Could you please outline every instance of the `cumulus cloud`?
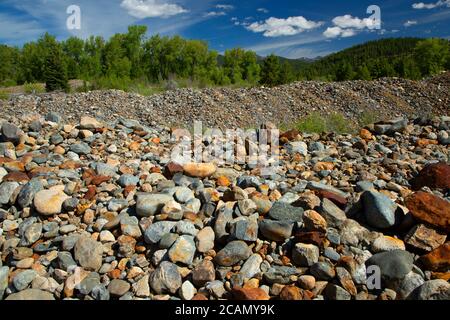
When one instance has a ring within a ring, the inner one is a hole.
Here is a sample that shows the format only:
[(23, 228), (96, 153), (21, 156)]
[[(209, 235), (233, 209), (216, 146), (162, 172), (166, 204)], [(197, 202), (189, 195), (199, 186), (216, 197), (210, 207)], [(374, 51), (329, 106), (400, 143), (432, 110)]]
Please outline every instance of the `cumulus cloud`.
[(417, 9), (433, 9), (438, 7), (442, 7), (447, 6), (445, 7), (450, 7), (450, 0), (440, 0), (434, 3), (422, 3), (424, 2), (414, 3), (412, 6), (412, 8)]
[(407, 20), (404, 24), (405, 27), (409, 27), (417, 24), (418, 22), (415, 20)]
[(324, 36), (328, 38), (346, 37), (350, 37), (356, 35), (360, 31), (367, 29), (371, 30), (380, 27), (380, 22), (375, 19), (369, 18), (360, 19), (360, 18), (352, 16), (348, 14), (347, 15), (335, 17), (332, 21), (334, 26), (332, 27), (328, 27), (323, 33)]
[(131, 16), (141, 19), (148, 18), (162, 17), (164, 18), (184, 13), (189, 11), (176, 4), (172, 4), (164, 2), (157, 0), (122, 0), (121, 7), (125, 8)]
[(255, 22), (248, 25), (246, 29), (256, 33), (262, 33), (266, 37), (272, 37), (289, 36), (298, 34), (306, 30), (309, 30), (317, 28), (323, 24), (322, 22), (317, 22), (308, 20), (302, 16), (298, 16), (294, 17), (290, 17), (286, 19), (281, 19), (272, 17), (268, 19), (263, 22)]

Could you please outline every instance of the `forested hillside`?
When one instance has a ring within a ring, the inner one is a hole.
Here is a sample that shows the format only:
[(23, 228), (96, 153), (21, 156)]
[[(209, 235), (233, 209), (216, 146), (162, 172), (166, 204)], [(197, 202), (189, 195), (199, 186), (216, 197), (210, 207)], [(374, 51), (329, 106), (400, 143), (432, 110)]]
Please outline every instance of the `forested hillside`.
[(199, 40), (187, 40), (178, 36), (164, 37), (157, 35), (146, 37), (147, 30), (146, 26), (130, 26), (127, 33), (115, 35), (107, 40), (101, 37), (92, 36), (85, 40), (74, 37), (58, 42), (51, 34), (45, 34), (36, 41), (27, 43), (20, 48), (0, 45), (0, 86), (10, 86), (34, 83), (46, 83), (47, 91), (60, 90), (68, 90), (67, 80), (78, 79), (87, 81), (83, 89), (114, 88), (126, 90), (133, 86), (155, 84), (173, 87), (183, 84), (187, 86), (251, 86), (260, 84), (271, 86), (287, 83), (298, 80), (316, 80), (337, 81), (358, 79), (369, 80), (389, 76), (395, 76), (413, 79), (418, 79), (450, 68), (449, 40), (408, 38), (386, 39), (362, 44), (316, 60), (282, 58), (272, 55), (262, 58), (254, 52), (238, 48), (227, 50), (222, 56), (210, 49), (207, 43)]

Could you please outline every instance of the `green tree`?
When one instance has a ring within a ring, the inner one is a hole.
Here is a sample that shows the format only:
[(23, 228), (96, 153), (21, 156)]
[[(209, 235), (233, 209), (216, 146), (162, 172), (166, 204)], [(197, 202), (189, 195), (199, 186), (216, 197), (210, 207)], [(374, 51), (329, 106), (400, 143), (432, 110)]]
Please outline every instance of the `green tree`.
[(281, 64), (279, 76), (279, 84), (285, 84), (293, 82), (295, 79), (295, 77), (292, 66), (287, 62), (285, 62)]
[(260, 83), (264, 85), (271, 86), (275, 86), (279, 84), (280, 84), (280, 80), (281, 66), (278, 57), (273, 54), (271, 54), (265, 58), (261, 69), (261, 78)]
[(355, 73), (350, 63), (346, 62), (343, 63), (343, 64), (339, 66), (336, 72), (336, 80), (339, 81), (344, 81), (353, 79), (355, 75)]
[(415, 57), (419, 67), (423, 75), (432, 75), (440, 72), (445, 69), (445, 65), (447, 61), (449, 54), (449, 45), (448, 41), (433, 38), (431, 39), (427, 39), (419, 42), (415, 49)]
[(372, 78), (370, 72), (368, 68), (365, 64), (362, 65), (357, 68), (356, 77), (356, 79), (365, 80), (372, 80)]
[(50, 92), (57, 90), (63, 90), (67, 91), (69, 87), (68, 84), (66, 67), (64, 63), (63, 52), (61, 47), (56, 41), (48, 43), (47, 53), (45, 63), (45, 68), (44, 75), (46, 86), (46, 91)]
[(78, 38), (74, 37), (70, 37), (65, 41), (62, 44), (63, 49), (67, 67), (67, 75), (69, 79), (76, 79), (80, 77), (82, 70), (82, 61), (84, 54), (84, 41)]

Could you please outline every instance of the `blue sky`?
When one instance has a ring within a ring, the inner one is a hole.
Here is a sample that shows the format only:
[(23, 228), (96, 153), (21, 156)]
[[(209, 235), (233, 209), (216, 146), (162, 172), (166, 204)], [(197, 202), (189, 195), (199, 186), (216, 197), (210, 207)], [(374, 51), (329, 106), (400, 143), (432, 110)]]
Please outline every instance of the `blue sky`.
[[(47, 31), (61, 39), (74, 35), (85, 38), (91, 35), (100, 35), (106, 38), (117, 32), (125, 32), (128, 25), (135, 24), (147, 25), (149, 30), (148, 35), (159, 33), (163, 35), (180, 35), (187, 38), (206, 40), (214, 50), (222, 52), (228, 48), (239, 47), (255, 50), (260, 56), (272, 53), (291, 58), (322, 56), (365, 41), (388, 37), (416, 36), (421, 37), (441, 37), (450, 39), (450, 0), (391, 0), (387, 1), (373, 0), (251, 0), (244, 1), (228, 0), (58, 0), (0, 0), (0, 43), (19, 46), (25, 42), (34, 40)], [(81, 30), (69, 30), (65, 24), (69, 16), (66, 11), (70, 5), (77, 5), (81, 12)], [(370, 5), (377, 5), (380, 10), (380, 20), (371, 15), (377, 11), (366, 12)]]

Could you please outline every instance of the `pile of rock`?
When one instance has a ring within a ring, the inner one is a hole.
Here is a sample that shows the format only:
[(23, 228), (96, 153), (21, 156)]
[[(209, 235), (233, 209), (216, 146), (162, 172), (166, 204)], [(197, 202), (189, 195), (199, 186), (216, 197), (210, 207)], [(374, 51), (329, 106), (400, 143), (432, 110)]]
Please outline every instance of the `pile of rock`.
[[(394, 299), (450, 299), (450, 244), (447, 239), (450, 228), (450, 184), (449, 147), (450, 117), (417, 119), (413, 122), (400, 119), (368, 126), (357, 135), (301, 134), (293, 130), (282, 135), (279, 153), (280, 166), (272, 176), (262, 176), (259, 168), (243, 163), (220, 167), (213, 163), (178, 163), (171, 158), (171, 151), (176, 142), (168, 128), (144, 125), (135, 120), (120, 118), (110, 124), (85, 116), (75, 125), (67, 123), (60, 114), (50, 113), (43, 117), (29, 117), (0, 122), (0, 299), (67, 299), (102, 300), (117, 299), (192, 300), (238, 299), (257, 300), (277, 299), (296, 300), (327, 299), (389, 300)], [(215, 144), (206, 138), (204, 145)]]
[(371, 81), (355, 81), (324, 83), (315, 81), (299, 82), (273, 88), (258, 87), (230, 89), (232, 88), (178, 89), (147, 97), (115, 90), (70, 94), (58, 93), (18, 96), (9, 101), (0, 101), (0, 109), (3, 117), (14, 119), (22, 115), (27, 115), (38, 110), (42, 113), (51, 112), (58, 112), (67, 120), (78, 122), (80, 115), (87, 114), (104, 121), (112, 121), (119, 117), (138, 119), (151, 123), (192, 127), (193, 118), (203, 122), (204, 126), (226, 128), (248, 128), (270, 121), (279, 124), (290, 124), (312, 112), (317, 112), (327, 115), (337, 112), (343, 115), (351, 123), (355, 123), (362, 118), (378, 117), (383, 120), (398, 116), (447, 115), (450, 102), (450, 78), (447, 73), (420, 82), (394, 78), (388, 78)]

